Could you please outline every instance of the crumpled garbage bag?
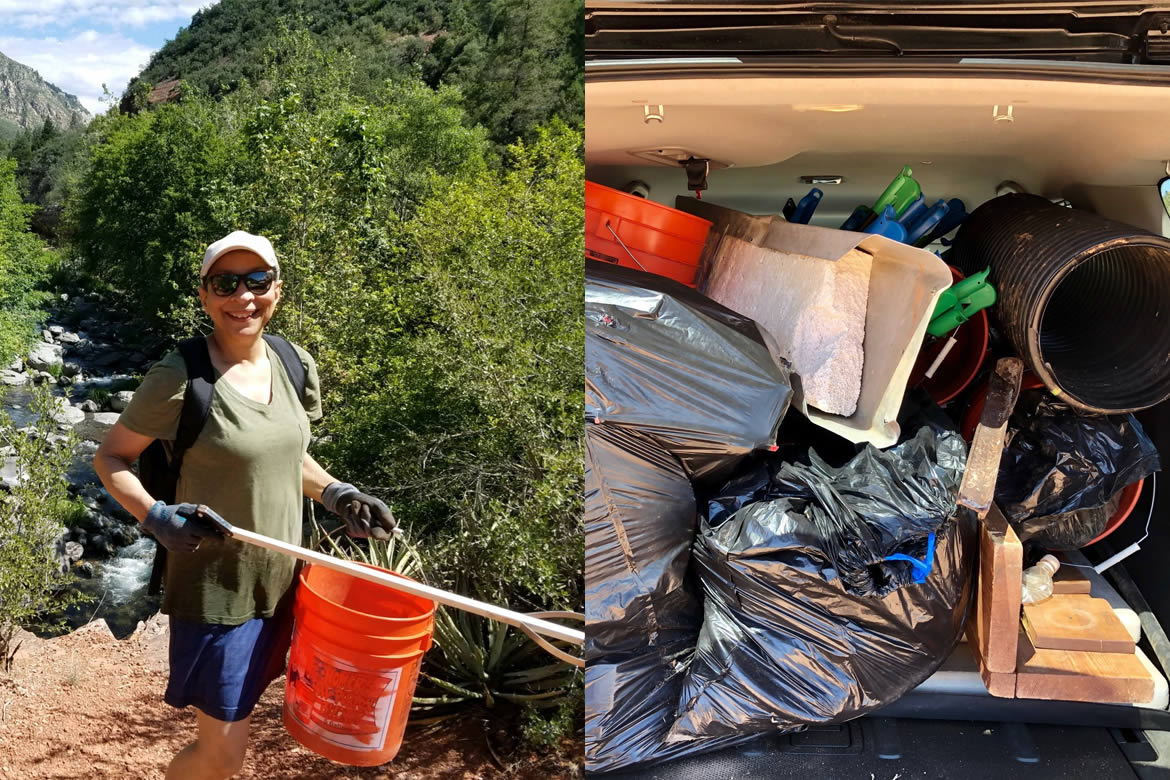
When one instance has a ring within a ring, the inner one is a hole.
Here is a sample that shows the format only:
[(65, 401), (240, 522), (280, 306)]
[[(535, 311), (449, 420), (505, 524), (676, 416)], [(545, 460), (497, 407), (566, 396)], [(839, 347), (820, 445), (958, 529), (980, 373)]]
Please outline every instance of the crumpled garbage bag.
[(589, 774), (614, 771), (722, 749), (754, 739), (759, 735), (740, 735), (682, 743), (666, 744), (665, 738), (673, 720), (683, 677), (694, 648), (694, 636), (653, 649), (640, 655), (609, 662), (588, 661), (585, 674), (585, 692), (586, 714), (585, 749), (586, 769)]
[(957, 511), (955, 499), (966, 461), (966, 444), (956, 432), (923, 427), (910, 439), (884, 452), (870, 446), (841, 468), (831, 468), (810, 452), (808, 465), (785, 463), (764, 485), (745, 477), (755, 502), (725, 508), (717, 499), (713, 512), (702, 523), (693, 554), (705, 595), (704, 624), (679, 697), (679, 713), (668, 735), (668, 742), (799, 729), (811, 724), (841, 723), (896, 700), (932, 674), (948, 657), (961, 635), (973, 584), (975, 519), (966, 511)]
[(587, 424), (585, 474), (586, 620), (586, 659), (633, 653), (687, 636), (693, 644), (702, 616), (698, 600), (683, 585), (697, 523), (698, 513), (693, 490), (677, 458), (663, 451), (653, 440), (635, 431), (613, 426)]
[[(1023, 393), (1010, 421), (996, 486), (996, 501), (1023, 541), (1044, 536), (1057, 549), (1069, 549), (1086, 544), (1103, 530), (1108, 517), (1103, 511), (1084, 512), (1104, 507), (1127, 486), (1161, 469), (1158, 451), (1134, 415), (1082, 416), (1063, 403), (1041, 392)], [(1050, 526), (1056, 526), (1051, 534), (1046, 533)]]
[(666, 450), (678, 458), (692, 481), (722, 479), (749, 453), (775, 446), (776, 432), (792, 397), (792, 375), (775, 362), (765, 343), (765, 336), (754, 322), (669, 279), (589, 260), (586, 264), (585, 305), (586, 331), (586, 420), (632, 427), (654, 438)]

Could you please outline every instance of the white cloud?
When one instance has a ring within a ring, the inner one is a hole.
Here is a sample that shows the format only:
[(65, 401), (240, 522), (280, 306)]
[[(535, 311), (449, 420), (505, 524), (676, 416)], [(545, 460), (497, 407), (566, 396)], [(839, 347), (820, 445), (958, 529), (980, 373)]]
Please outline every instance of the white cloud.
[[(118, 33), (101, 33), (90, 29), (64, 39), (51, 37), (35, 38), (0, 35), (0, 51), (12, 59), (36, 69), (42, 77), (65, 91), (76, 95), (90, 112), (95, 114), (105, 110), (106, 106), (101, 103), (102, 83), (106, 84), (111, 93), (120, 96), (129, 81), (149, 60), (154, 50)], [(22, 0), (0, 0), (0, 5), (5, 3)], [(50, 4), (58, 0), (46, 0)]]
[(166, 3), (155, 0), (111, 0), (95, 3), (88, 0), (0, 0), (0, 29), (11, 24), (26, 29), (50, 26), (66, 26), (77, 23), (117, 27), (123, 25), (139, 27), (154, 23), (173, 21), (178, 25), (187, 23), (196, 11), (215, 4), (216, 0), (172, 0)]

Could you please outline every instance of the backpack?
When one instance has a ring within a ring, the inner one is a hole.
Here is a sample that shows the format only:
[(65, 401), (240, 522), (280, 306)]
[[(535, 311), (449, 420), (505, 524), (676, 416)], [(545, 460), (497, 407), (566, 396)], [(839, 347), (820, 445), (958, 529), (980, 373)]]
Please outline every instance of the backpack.
[[(139, 478), (147, 492), (156, 499), (172, 505), (175, 501), (177, 484), (185, 452), (194, 444), (206, 422), (210, 409), (216, 379), (206, 340), (202, 335), (181, 340), (178, 347), (185, 363), (188, 380), (177, 432), (169, 462), (162, 441), (154, 440), (140, 455), (138, 461)], [(282, 337), (264, 333), (263, 338), (277, 355), (302, 404), (304, 400), (307, 379), (305, 369), (291, 343)], [(151, 596), (160, 592), (166, 557), (166, 548), (157, 544), (148, 591)]]

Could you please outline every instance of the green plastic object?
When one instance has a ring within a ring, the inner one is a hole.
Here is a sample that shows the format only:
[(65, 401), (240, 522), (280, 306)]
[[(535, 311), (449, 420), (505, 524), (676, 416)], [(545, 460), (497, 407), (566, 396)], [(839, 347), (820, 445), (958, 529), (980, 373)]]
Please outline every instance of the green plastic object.
[(936, 337), (943, 337), (970, 319), (974, 314), (993, 305), (997, 298), (996, 290), (987, 281), (990, 267), (955, 284), (941, 294), (926, 333)]
[(899, 218), (910, 205), (916, 201), (921, 193), (920, 185), (912, 176), (912, 171), (909, 166), (905, 166), (899, 175), (895, 177), (879, 197), (873, 207), (873, 212), (879, 215), (883, 213), (886, 205), (892, 205)]

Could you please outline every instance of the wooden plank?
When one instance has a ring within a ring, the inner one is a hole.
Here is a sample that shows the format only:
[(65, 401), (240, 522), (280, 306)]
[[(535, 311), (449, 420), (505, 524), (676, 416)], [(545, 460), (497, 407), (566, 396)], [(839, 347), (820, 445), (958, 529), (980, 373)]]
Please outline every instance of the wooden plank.
[(1053, 577), (1054, 587), (1054, 595), (1073, 594), (1091, 594), (1091, 582), (1081, 571), (1074, 567), (1062, 565)]
[(976, 598), (976, 613), (970, 627), (974, 644), (983, 663), (990, 672), (1009, 673), (1015, 671), (1019, 628), (1023, 555), (1021, 543), (997, 507), (992, 506), (986, 517), (980, 521), (979, 537), (979, 579)]
[(1034, 648), (1024, 634), (1020, 636), (1016, 682), (1016, 697), (1022, 698), (1110, 703), (1139, 703), (1149, 701), (1154, 695), (1154, 681), (1148, 669), (1133, 654), (1110, 653), (1041, 649)]
[(988, 669), (979, 650), (979, 643), (969, 637), (968, 645), (976, 662), (981, 678), (989, 693), (993, 696), (1005, 698), (1014, 698), (1016, 694), (1016, 676), (1014, 672), (998, 672)]
[(997, 362), (995, 372), (991, 375), (983, 411), (971, 445), (962, 482), (958, 493), (957, 502), (973, 510), (981, 517), (989, 511), (992, 503), (1008, 420), (1018, 397), (1023, 370), (1022, 361), (1017, 358), (1003, 358)]
[(1023, 623), (1030, 641), (1035, 648), (1133, 654), (1135, 645), (1131, 635), (1105, 600), (1082, 594), (1057, 594), (1042, 603), (1023, 605)]

